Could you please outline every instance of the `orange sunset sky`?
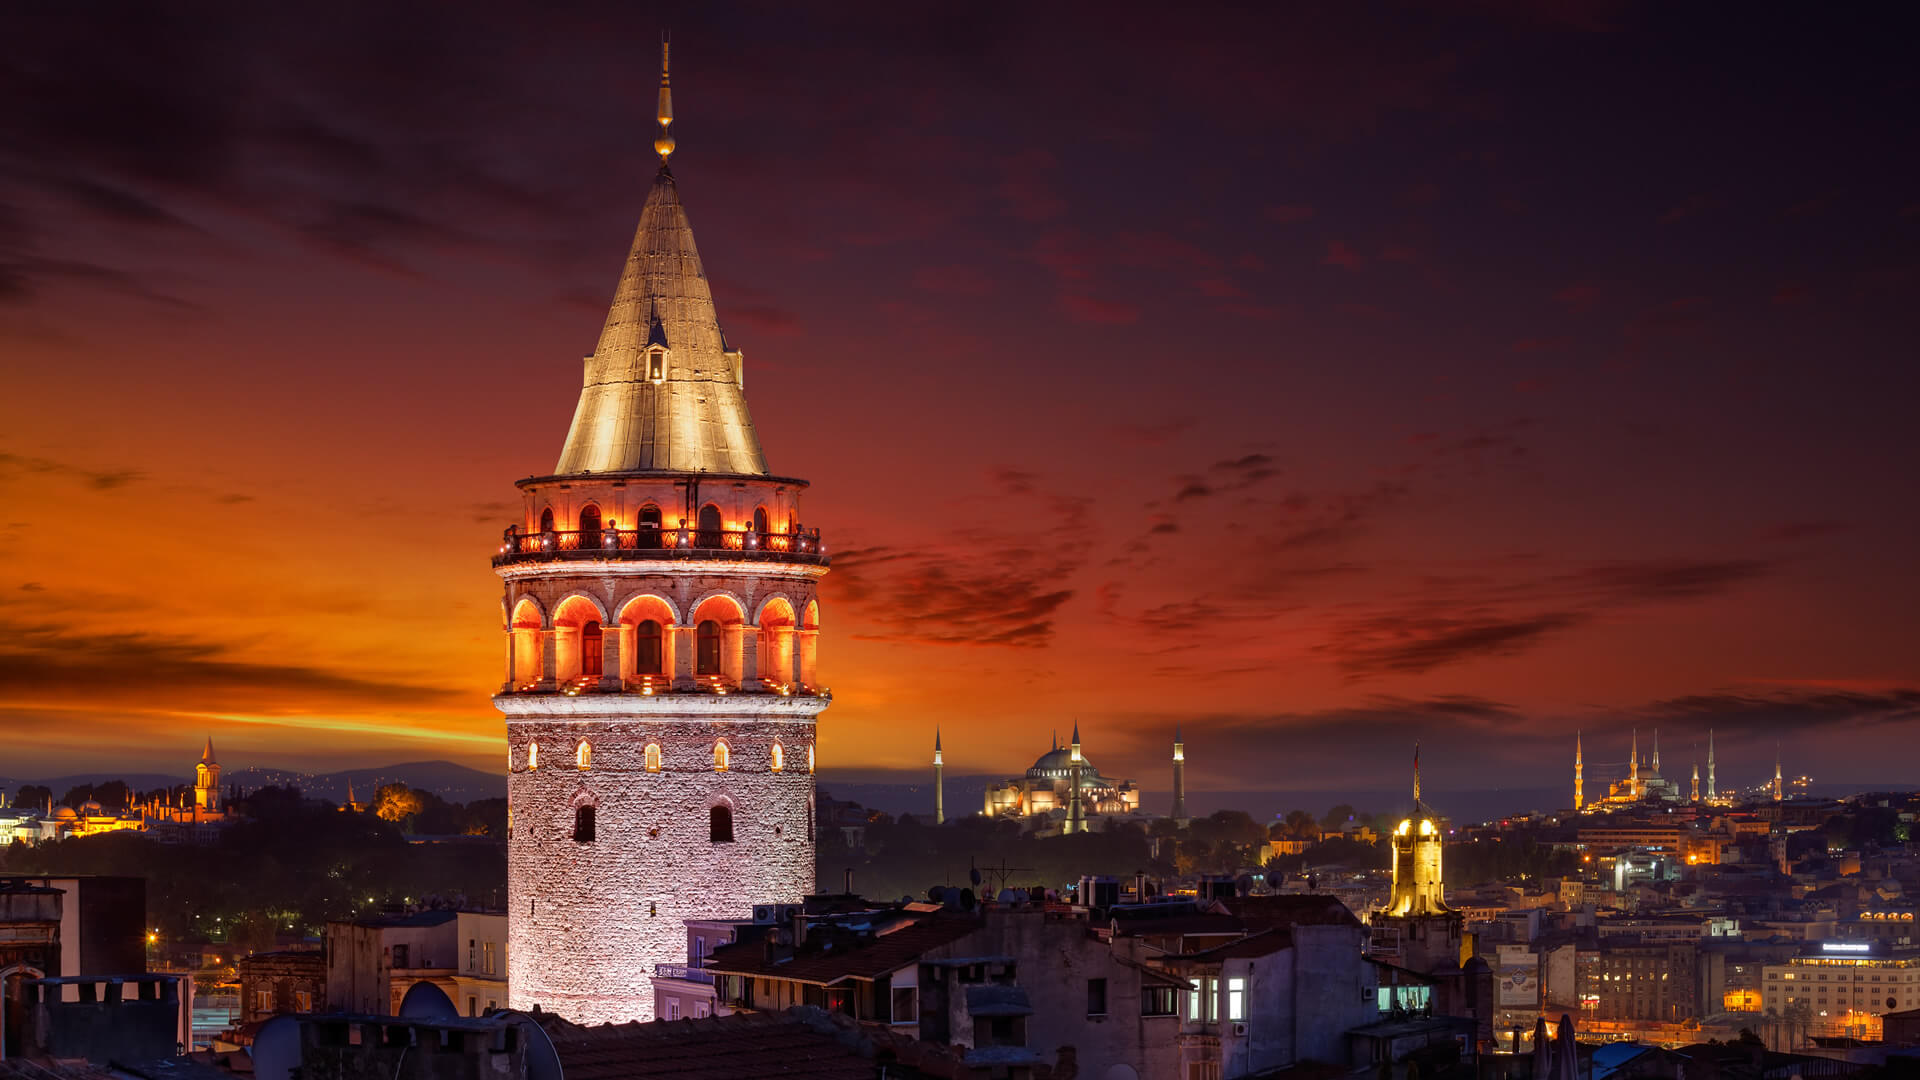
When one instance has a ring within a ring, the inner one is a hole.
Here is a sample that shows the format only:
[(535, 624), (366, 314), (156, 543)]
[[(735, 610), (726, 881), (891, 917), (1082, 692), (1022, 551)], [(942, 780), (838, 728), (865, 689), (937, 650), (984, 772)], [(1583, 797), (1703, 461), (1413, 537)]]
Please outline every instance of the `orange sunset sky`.
[[(1670, 775), (1715, 728), (1722, 786), (1770, 776), (1774, 747), (1823, 781), (1912, 782), (1920, 761), (1920, 579), (1913, 571), (1919, 193), (1910, 72), (1866, 20), (1811, 40), (1791, 24), (1613, 4), (1186, 16), (1174, 28), (1051, 11), (999, 20), (891, 10), (692, 12), (675, 24), (676, 172), (772, 471), (812, 481), (802, 510), (836, 555), (824, 592), (822, 766), (871, 773), (921, 768), (940, 724), (950, 773), (1016, 773), (1077, 719), (1101, 768), (1158, 786), (1174, 724), (1184, 727), (1193, 787), (1393, 785), (1414, 738), (1442, 781), (1560, 784), (1579, 728), (1591, 763), (1624, 762), (1629, 728), (1660, 729)], [(184, 768), (211, 732), (227, 764), (326, 769), (442, 757), (493, 770), (502, 760), (500, 590), (487, 561), (517, 504), (512, 480), (552, 469), (648, 180), (654, 23), (627, 5), (584, 5), (525, 22), (485, 13), (239, 9), (218, 24), (133, 10), (106, 29), (80, 13), (9, 19), (0, 64), (12, 106), (0, 123), (0, 776)]]

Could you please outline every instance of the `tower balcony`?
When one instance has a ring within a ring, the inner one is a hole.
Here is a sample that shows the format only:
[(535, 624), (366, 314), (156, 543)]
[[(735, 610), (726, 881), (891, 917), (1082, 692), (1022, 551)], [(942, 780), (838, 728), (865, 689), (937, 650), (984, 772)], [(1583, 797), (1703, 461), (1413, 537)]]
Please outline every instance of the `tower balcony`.
[(730, 695), (751, 695), (831, 699), (831, 692), (823, 687), (791, 682), (780, 682), (764, 677), (738, 682), (719, 675), (702, 675), (678, 678), (657, 674), (645, 674), (610, 680), (587, 676), (546, 684), (539, 681), (503, 686), (499, 693), (503, 695), (558, 695), (573, 697), (608, 694), (650, 697), (669, 696), (726, 697)]
[(773, 532), (751, 529), (710, 529), (645, 526), (629, 529), (612, 528), (524, 533), (510, 527), (491, 562), (496, 567), (526, 563), (603, 560), (634, 561), (712, 560), (789, 563), (824, 566), (831, 563), (818, 529)]

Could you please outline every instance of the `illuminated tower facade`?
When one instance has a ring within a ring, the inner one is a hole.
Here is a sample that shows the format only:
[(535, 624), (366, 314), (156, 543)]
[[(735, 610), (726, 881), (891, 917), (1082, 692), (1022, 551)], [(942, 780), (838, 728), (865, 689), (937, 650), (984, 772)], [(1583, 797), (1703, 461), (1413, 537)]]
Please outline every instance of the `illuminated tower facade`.
[(1691, 788), (1691, 801), (1698, 803), (1701, 798), (1701, 782), (1699, 765), (1696, 759), (1692, 769)]
[(755, 902), (797, 902), (814, 889), (813, 780), (816, 717), (830, 702), (815, 673), (819, 583), (829, 564), (818, 533), (799, 524), (804, 481), (770, 473), (744, 400), (742, 353), (725, 339), (668, 158), (675, 148), (663, 55), (658, 172), (646, 193), (639, 223), (596, 348), (586, 358), (578, 406), (553, 474), (520, 480), (522, 511), (492, 560), (503, 587), (504, 683), (493, 701), (505, 717), (509, 778), (509, 994), (512, 1008), (538, 1007), (582, 1023), (651, 1020), (654, 965), (685, 962), (687, 919), (748, 917)]
[(1583, 753), (1580, 733), (1576, 732), (1576, 752), (1574, 764), (1574, 800), (1573, 805), (1576, 812), (1584, 808)]
[(944, 823), (943, 764), (943, 756), (939, 731), (936, 727), (936, 737), (933, 755), (934, 787), (934, 816), (936, 825)]
[(194, 807), (198, 815), (215, 815), (221, 812), (219, 780), (221, 767), (216, 759), (213, 744), (208, 736), (202, 756), (195, 768)]
[(1427, 811), (1421, 800), (1418, 745), (1414, 757), (1413, 814), (1397, 826), (1393, 835), (1392, 892), (1386, 913), (1395, 916), (1414, 916), (1444, 914), (1449, 910), (1444, 903), (1442, 864), (1443, 835), (1438, 821)]
[(1783, 800), (1783, 783), (1779, 743), (1776, 742), (1776, 756), (1775, 771), (1772, 784), (1772, 800), (1778, 802)]
[(1170, 816), (1178, 822), (1189, 821), (1185, 798), (1184, 767), (1184, 747), (1179, 727), (1177, 723), (1172, 753), (1173, 789), (1173, 798)]
[(1662, 775), (1659, 745), (1659, 733), (1656, 727), (1654, 734), (1651, 761), (1651, 772), (1657, 776)]

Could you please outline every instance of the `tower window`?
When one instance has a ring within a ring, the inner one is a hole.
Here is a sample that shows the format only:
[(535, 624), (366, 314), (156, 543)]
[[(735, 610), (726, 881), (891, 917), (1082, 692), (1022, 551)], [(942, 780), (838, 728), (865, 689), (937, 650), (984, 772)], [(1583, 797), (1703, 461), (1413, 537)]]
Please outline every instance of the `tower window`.
[(721, 629), (718, 623), (712, 620), (706, 620), (699, 623), (696, 634), (696, 654), (697, 660), (696, 675), (721, 675)]
[(654, 349), (647, 352), (647, 378), (656, 384), (664, 381), (665, 354), (664, 350)]
[(529, 771), (538, 769), (538, 748), (537, 743), (529, 742), (528, 749), (527, 767)]
[(661, 511), (657, 505), (647, 505), (641, 509), (638, 519), (638, 532), (636, 544), (641, 547), (654, 548), (660, 546)]
[(601, 537), (601, 513), (597, 506), (589, 505), (580, 512), (579, 523), (580, 545), (583, 550), (600, 547)]
[(734, 841), (733, 822), (731, 808), (725, 805), (717, 805), (710, 808), (710, 841), (717, 843)]
[(578, 745), (576, 753), (576, 764), (579, 769), (586, 770), (591, 767), (591, 746), (586, 740), (582, 740)]
[(554, 527), (554, 515), (551, 507), (546, 507), (542, 512), (540, 519), (540, 531), (545, 532), (552, 531)]
[(815, 768), (815, 749), (810, 743), (807, 748), (807, 769), (810, 774), (814, 772)]
[(644, 766), (647, 771), (654, 772), (661, 772), (661, 749), (658, 743), (648, 743), (644, 751)]
[(591, 806), (576, 807), (576, 812), (573, 839), (578, 843), (592, 843), (595, 839), (595, 808)]
[(728, 771), (730, 762), (730, 751), (728, 745), (723, 741), (717, 741), (714, 747), (713, 756), (714, 771)]
[(768, 530), (768, 513), (763, 505), (755, 509), (753, 516), (753, 528), (756, 533), (764, 535)]
[(701, 507), (698, 513), (697, 527), (699, 531), (697, 546), (708, 548), (720, 548), (723, 542), (721, 513), (716, 505), (710, 503)]
[(782, 771), (784, 766), (784, 753), (781, 745), (777, 742), (771, 746), (771, 759), (770, 763), (771, 771), (776, 772)]
[(663, 641), (662, 626), (658, 621), (649, 619), (640, 623), (636, 630), (635, 673), (643, 675), (663, 673)]

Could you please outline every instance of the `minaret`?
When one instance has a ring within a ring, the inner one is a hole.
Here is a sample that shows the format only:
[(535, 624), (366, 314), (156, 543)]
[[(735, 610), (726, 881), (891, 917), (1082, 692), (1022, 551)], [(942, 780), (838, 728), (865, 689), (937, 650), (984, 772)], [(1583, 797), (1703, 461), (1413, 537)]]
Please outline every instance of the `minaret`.
[(1783, 800), (1783, 784), (1780, 751), (1780, 743), (1776, 741), (1776, 755), (1775, 770), (1772, 787), (1772, 800), (1778, 802)]
[[(676, 150), (665, 48), (656, 117), (660, 168), (645, 188), (636, 229), (597, 342), (577, 377), (553, 368), (551, 379), (581, 378), (578, 405), (553, 474), (518, 480), (523, 506), (491, 561), (503, 584), (504, 679), (493, 702), (505, 717), (509, 770), (507, 975), (511, 1008), (540, 1008), (580, 1024), (652, 1020), (655, 965), (685, 963), (688, 919), (746, 918), (756, 904), (798, 902), (815, 890), (813, 816), (816, 718), (831, 701), (816, 673), (820, 581), (830, 564), (817, 531), (799, 528), (805, 481), (769, 472), (742, 389), (742, 354), (722, 334), (711, 289), (668, 159)], [(518, 438), (525, 417), (501, 416), (501, 429)]]
[(1697, 759), (1693, 764), (1692, 771), (1691, 794), (1691, 801), (1695, 803), (1699, 802), (1701, 798), (1700, 783), (1700, 771)]
[(1639, 760), (1637, 752), (1637, 728), (1633, 730), (1630, 758), (1629, 788), (1631, 799), (1638, 800), (1641, 796), (1641, 792), (1639, 772)]
[(943, 757), (939, 730), (936, 726), (936, 737), (933, 755), (934, 785), (934, 816), (936, 825), (944, 824), (943, 767)]
[(1580, 733), (1576, 731), (1576, 754), (1574, 764), (1574, 809), (1579, 812), (1584, 806), (1583, 753)]
[(1073, 729), (1070, 747), (1070, 788), (1068, 796), (1068, 813), (1065, 831), (1069, 833), (1085, 831), (1084, 810), (1082, 800), (1081, 777), (1082, 759), (1081, 740), (1076, 719)]
[(1713, 731), (1710, 727), (1709, 736), (1709, 751), (1707, 761), (1707, 797), (1709, 802), (1717, 801), (1717, 793), (1715, 773), (1715, 761)]
[(1654, 732), (1651, 762), (1651, 773), (1657, 777), (1661, 775), (1661, 767), (1658, 737), (1659, 733), (1657, 727)]
[(214, 815), (219, 813), (221, 803), (219, 784), (220, 766), (215, 756), (213, 743), (208, 735), (202, 757), (196, 766), (195, 774), (194, 805), (196, 814)]
[(1173, 798), (1170, 816), (1177, 821), (1183, 822), (1188, 820), (1185, 798), (1184, 769), (1184, 748), (1179, 727), (1177, 723), (1172, 754), (1173, 782)]

